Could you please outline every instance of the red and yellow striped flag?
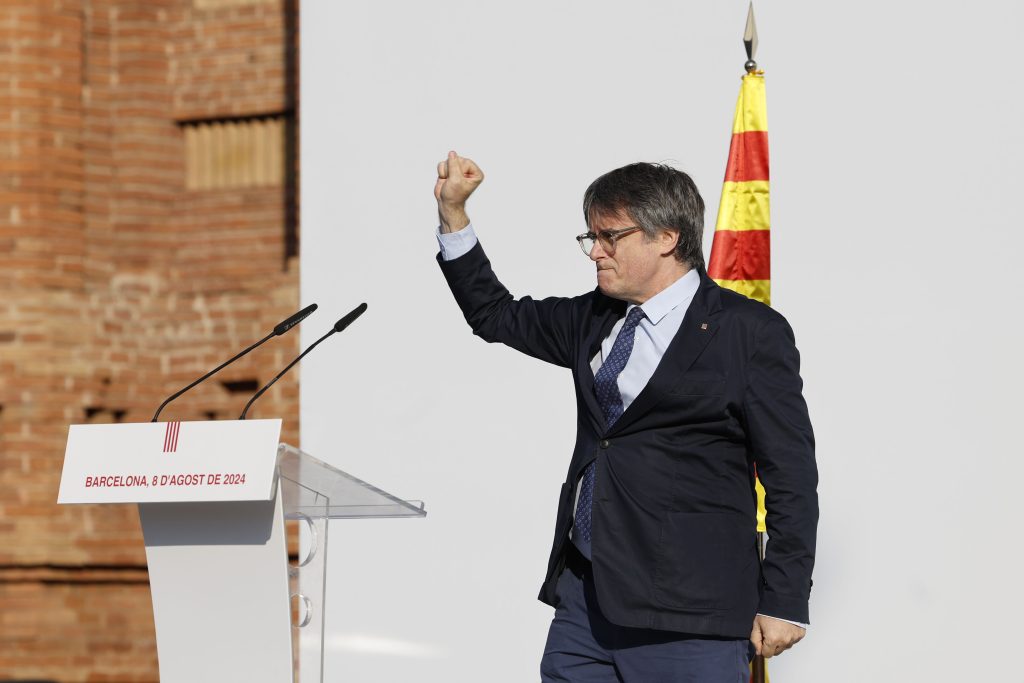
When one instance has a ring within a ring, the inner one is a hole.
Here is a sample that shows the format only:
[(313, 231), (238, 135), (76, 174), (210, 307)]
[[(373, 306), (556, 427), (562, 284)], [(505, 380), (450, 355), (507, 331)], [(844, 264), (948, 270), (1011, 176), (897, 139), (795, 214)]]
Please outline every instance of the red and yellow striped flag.
[[(770, 305), (770, 233), (769, 164), (766, 99), (763, 72), (747, 73), (743, 78), (735, 112), (732, 137), (708, 269), (708, 273), (719, 285)], [(757, 501), (756, 529), (760, 535), (766, 531), (765, 491), (759, 479), (755, 478)], [(763, 659), (751, 664), (752, 680), (769, 681)]]
[(728, 159), (708, 269), (708, 275), (720, 285), (770, 305), (770, 255), (769, 164), (766, 103), (763, 71), (744, 75), (738, 98)]

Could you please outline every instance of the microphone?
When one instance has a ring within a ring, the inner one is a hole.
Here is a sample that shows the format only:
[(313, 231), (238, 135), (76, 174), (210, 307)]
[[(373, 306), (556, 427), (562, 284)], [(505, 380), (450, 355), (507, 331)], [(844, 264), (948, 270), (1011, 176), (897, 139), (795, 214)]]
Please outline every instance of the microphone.
[(292, 315), (275, 326), (271, 333), (206, 374), (167, 398), (156, 411), (150, 422), (157, 422), (159, 415), (166, 405), (184, 393), (218, 372), (225, 367), (247, 354), (273, 337), (283, 335), (311, 314), (318, 308), (317, 304), (313, 303)]
[(242, 420), (246, 419), (246, 414), (253, 403), (262, 395), (291, 368), (318, 345), (332, 335), (342, 331), (346, 328), (367, 310), (367, 303), (362, 303), (335, 323), (332, 329), (312, 344), (290, 363), (279, 373), (253, 396), (246, 405), (238, 419)]

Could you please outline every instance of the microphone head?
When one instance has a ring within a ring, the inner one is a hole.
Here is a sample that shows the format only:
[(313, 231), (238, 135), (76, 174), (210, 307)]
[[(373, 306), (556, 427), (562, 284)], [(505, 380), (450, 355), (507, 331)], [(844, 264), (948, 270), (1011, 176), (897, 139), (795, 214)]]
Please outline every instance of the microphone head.
[(317, 304), (313, 303), (278, 324), (274, 329), (274, 334), (278, 336), (284, 334), (311, 314), (318, 308)]
[(341, 332), (342, 331), (367, 310), (367, 303), (362, 303), (335, 323), (334, 328), (334, 332)]

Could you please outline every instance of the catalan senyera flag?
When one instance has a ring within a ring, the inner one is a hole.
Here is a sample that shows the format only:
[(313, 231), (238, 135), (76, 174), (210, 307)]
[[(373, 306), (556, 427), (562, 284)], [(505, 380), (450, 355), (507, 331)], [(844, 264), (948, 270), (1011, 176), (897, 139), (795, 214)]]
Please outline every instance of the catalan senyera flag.
[[(770, 305), (770, 232), (769, 165), (766, 100), (763, 72), (754, 70), (743, 77), (734, 117), (733, 130), (708, 269), (708, 273), (719, 285)], [(756, 529), (760, 535), (766, 531), (765, 489), (756, 477), (757, 510)], [(768, 681), (767, 671), (762, 659), (751, 664), (751, 681)]]
[[(769, 161), (766, 100), (763, 71), (754, 71), (743, 76), (735, 112), (731, 142), (707, 274), (721, 286), (770, 305), (770, 232)], [(758, 479), (756, 485), (758, 502), (757, 532), (765, 532), (765, 492)]]
[(770, 305), (770, 256), (769, 163), (766, 102), (763, 72), (753, 72), (743, 77), (735, 113), (732, 136), (708, 269), (708, 275), (720, 285)]

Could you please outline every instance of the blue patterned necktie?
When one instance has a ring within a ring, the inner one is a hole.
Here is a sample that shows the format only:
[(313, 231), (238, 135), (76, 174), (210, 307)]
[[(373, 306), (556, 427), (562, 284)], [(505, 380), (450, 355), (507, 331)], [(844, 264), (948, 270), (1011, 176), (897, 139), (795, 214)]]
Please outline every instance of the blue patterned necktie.
[[(638, 305), (629, 312), (609, 354), (595, 376), (595, 393), (606, 422), (606, 428), (610, 429), (623, 413), (623, 404), (617, 381), (618, 377), (627, 364), (633, 348), (636, 328), (645, 315)], [(573, 541), (586, 558), (590, 559), (591, 551), (592, 506), (596, 465), (596, 460), (589, 464), (582, 478), (574, 522)]]

